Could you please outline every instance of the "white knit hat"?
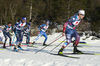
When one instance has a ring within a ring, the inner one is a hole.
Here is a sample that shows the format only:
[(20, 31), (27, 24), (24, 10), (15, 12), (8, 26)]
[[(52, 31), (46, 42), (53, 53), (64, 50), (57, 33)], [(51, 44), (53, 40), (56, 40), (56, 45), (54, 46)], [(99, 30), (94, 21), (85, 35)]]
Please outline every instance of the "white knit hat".
[(79, 10), (78, 14), (82, 14), (85, 15), (85, 11), (83, 10)]

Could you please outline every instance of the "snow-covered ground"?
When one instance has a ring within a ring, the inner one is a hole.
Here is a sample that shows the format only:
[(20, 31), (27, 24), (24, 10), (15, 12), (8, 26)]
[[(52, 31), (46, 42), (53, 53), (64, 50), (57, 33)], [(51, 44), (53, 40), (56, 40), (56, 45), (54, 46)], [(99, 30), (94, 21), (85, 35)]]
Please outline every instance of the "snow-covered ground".
[[(7, 47), (7, 49), (0, 48), (0, 66), (100, 66), (100, 55), (86, 55), (81, 54), (75, 55), (70, 54), (70, 56), (79, 57), (80, 57), (79, 59), (64, 57), (59, 56), (55, 55), (51, 55), (50, 52), (54, 47), (60, 43), (60, 41), (62, 41), (66, 38), (64, 37), (60, 38), (60, 39), (52, 44), (54, 46), (49, 46), (44, 49), (36, 54), (34, 53), (45, 46), (42, 46), (40, 43), (43, 43), (44, 39), (44, 37), (40, 37), (40, 39), (35, 43), (39, 43), (40, 44), (37, 44), (33, 45), (39, 47), (37, 48), (31, 47), (27, 47), (27, 45), (21, 47), (24, 49), (29, 51), (23, 51), (15, 52), (11, 51), (13, 50), (13, 46), (11, 47)], [(86, 45), (80, 44), (78, 45), (83, 47), (78, 47), (78, 49), (84, 52), (93, 53), (98, 53), (100, 54), (100, 40), (91, 40), (92, 37), (89, 38), (85, 40), (82, 40), (83, 37), (82, 36), (80, 41), (85, 42), (88, 44)], [(46, 43), (48, 44), (52, 42), (60, 33), (55, 33), (52, 35), (48, 35), (48, 39)], [(71, 53), (73, 52), (73, 48), (72, 45), (74, 44), (70, 43), (72, 44), (68, 45), (64, 51), (64, 53)], [(59, 50), (63, 44), (63, 42), (61, 45), (57, 47), (54, 51), (51, 52), (53, 53), (58, 53)], [(30, 38), (30, 42), (34, 42), (32, 41), (38, 36), (35, 36)], [(26, 41), (26, 38), (24, 36), (23, 43), (27, 42)], [(5, 45), (8, 45), (9, 41), (7, 39), (7, 44)], [(2, 44), (0, 44), (0, 47), (2, 47)], [(2, 35), (1, 33), (0, 35)], [(13, 39), (13, 36), (12, 37)]]

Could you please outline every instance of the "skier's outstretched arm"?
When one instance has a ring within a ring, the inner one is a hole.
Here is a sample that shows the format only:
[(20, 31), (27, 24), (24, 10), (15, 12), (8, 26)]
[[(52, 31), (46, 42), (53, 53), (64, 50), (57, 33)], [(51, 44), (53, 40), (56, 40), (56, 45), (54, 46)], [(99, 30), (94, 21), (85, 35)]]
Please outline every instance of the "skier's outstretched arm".
[(65, 35), (66, 26), (68, 25), (68, 21), (67, 23), (66, 21), (63, 27), (63, 31), (62, 36), (66, 36)]

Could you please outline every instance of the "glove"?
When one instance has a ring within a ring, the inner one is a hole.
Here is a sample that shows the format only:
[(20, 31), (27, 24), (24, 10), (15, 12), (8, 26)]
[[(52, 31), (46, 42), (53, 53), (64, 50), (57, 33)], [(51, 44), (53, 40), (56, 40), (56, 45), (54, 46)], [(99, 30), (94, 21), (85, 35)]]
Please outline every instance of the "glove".
[(10, 33), (12, 32), (9, 32), (12, 37), (14, 34), (14, 32)]
[(41, 31), (38, 31), (38, 35), (40, 32)]
[(0, 30), (0, 34), (2, 31), (3, 30)]

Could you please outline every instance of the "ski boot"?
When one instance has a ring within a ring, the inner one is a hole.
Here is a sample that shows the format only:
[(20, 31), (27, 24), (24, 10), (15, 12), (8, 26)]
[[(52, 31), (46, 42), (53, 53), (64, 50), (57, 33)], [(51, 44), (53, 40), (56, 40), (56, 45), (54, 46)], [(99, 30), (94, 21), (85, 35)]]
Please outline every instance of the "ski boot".
[(35, 43), (35, 40), (31, 45), (32, 47)]
[(50, 46), (46, 44), (45, 43), (44, 41), (43, 46)]
[(44, 44), (42, 45), (44, 46), (48, 46), (50, 45)]
[(71, 41), (73, 42), (73, 48), (75, 45), (75, 41)]
[(13, 43), (12, 45), (10, 41), (9, 45), (12, 46), (13, 46)]
[(17, 52), (18, 52), (18, 50), (15, 46), (14, 48), (14, 51)]
[(73, 52), (75, 54), (82, 54), (83, 52), (77, 49), (74, 49)]
[(76, 54), (82, 54), (83, 52), (77, 49), (77, 45), (75, 43), (74, 46), (73, 53)]
[(63, 52), (61, 52), (65, 49), (63, 47), (59, 50), (58, 54), (61, 55), (63, 55)]
[(31, 43), (26, 41), (26, 44), (31, 44)]
[(23, 50), (20, 45), (19, 43), (18, 48), (21, 50)]
[(3, 48), (6, 48), (5, 43), (3, 44)]
[(11, 46), (12, 46), (12, 44), (8, 44)]

